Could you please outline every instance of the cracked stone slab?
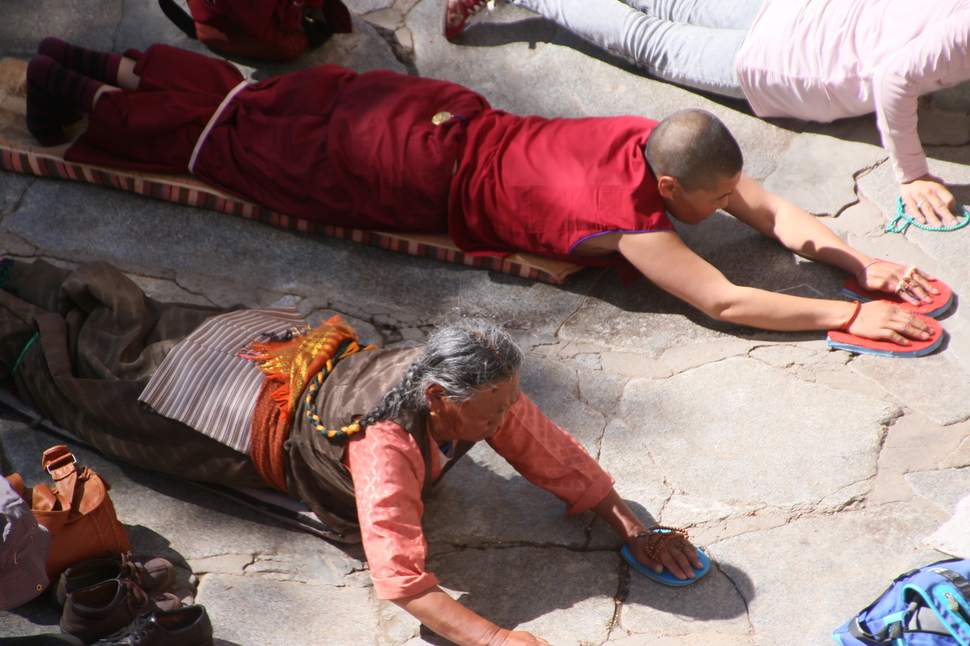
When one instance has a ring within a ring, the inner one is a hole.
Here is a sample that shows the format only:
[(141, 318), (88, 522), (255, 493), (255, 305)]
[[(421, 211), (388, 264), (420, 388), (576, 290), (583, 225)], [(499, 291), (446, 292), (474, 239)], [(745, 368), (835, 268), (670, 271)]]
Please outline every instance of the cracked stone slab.
[[(616, 481), (615, 488), (622, 498), (630, 502), (634, 511), (638, 511), (635, 507), (640, 506), (655, 519), (659, 519), (662, 508), (670, 497), (672, 492), (663, 472), (651, 455), (648, 449), (649, 440), (636, 425), (632, 425), (621, 419), (612, 419), (603, 436), (600, 464)], [(609, 528), (604, 529), (613, 542), (618, 541), (615, 533)]]
[(198, 305), (212, 305), (212, 302), (205, 297), (187, 290), (172, 281), (134, 274), (129, 274), (128, 277), (151, 298), (161, 302), (174, 302)]
[(807, 383), (750, 358), (732, 358), (659, 381), (633, 380), (627, 385), (621, 405), (622, 413), (664, 475), (668, 486), (682, 493), (735, 504), (762, 503), (783, 508), (850, 501), (858, 493), (850, 487), (873, 476), (884, 425), (899, 413), (896, 407), (886, 402)]
[(914, 492), (930, 501), (950, 514), (954, 513), (958, 504), (970, 491), (970, 467), (958, 469), (945, 469), (937, 471), (926, 471), (909, 473), (904, 476)]
[(555, 643), (602, 643), (608, 636), (615, 608), (614, 597), (617, 591), (619, 554), (609, 552), (580, 552), (563, 549), (524, 547), (482, 550), (467, 549), (434, 556), (429, 559), (429, 566), (437, 575), (446, 588), (462, 593), (458, 600), (465, 606), (502, 627), (525, 630)]
[(29, 188), (34, 181), (32, 177), (16, 173), (8, 172), (0, 172), (0, 215), (5, 215), (18, 207)]
[(376, 644), (380, 633), (376, 609), (371, 599), (372, 590), (363, 588), (337, 588), (255, 578), (209, 574), (202, 577), (197, 602), (205, 605), (212, 621), (216, 638), (243, 645), (276, 646), (291, 646), (295, 644), (332, 644), (337, 645)]
[(965, 496), (957, 505), (952, 518), (941, 526), (931, 535), (923, 541), (927, 546), (958, 558), (970, 558), (970, 496)]
[(631, 570), (630, 590), (620, 612), (620, 627), (632, 633), (659, 632), (668, 635), (727, 634), (742, 635), (748, 633), (749, 629), (745, 600), (729, 577), (739, 577), (740, 573), (726, 566), (723, 573), (718, 565), (713, 565), (711, 572), (699, 581), (682, 587), (667, 586), (653, 581)]
[(648, 633), (625, 635), (620, 631), (615, 631), (616, 635), (610, 640), (604, 643), (603, 646), (754, 646), (754, 638), (749, 635), (743, 635), (705, 632), (686, 635), (671, 636), (658, 633)]
[(853, 370), (878, 383), (902, 403), (922, 413), (938, 424), (946, 425), (966, 420), (970, 415), (970, 383), (964, 370), (944, 352), (914, 359), (902, 359), (862, 355), (854, 359), (849, 365)]
[(614, 415), (618, 409), (619, 403), (627, 379), (622, 376), (618, 376), (605, 371), (578, 371), (579, 395), (581, 400), (607, 417)]
[(796, 646), (830, 643), (830, 632), (881, 594), (896, 576), (913, 568), (940, 560), (943, 555), (922, 545), (917, 536), (936, 528), (929, 517), (907, 508), (881, 508), (873, 511), (846, 512), (829, 516), (808, 517), (773, 529), (745, 534), (709, 546), (708, 553), (731, 578), (747, 602), (748, 615), (758, 646)]
[(661, 359), (675, 373), (681, 372), (730, 357), (745, 355), (759, 344), (752, 341), (743, 341), (725, 340), (717, 342), (675, 346), (665, 351)]
[(966, 465), (960, 463), (960, 448), (970, 437), (970, 422), (942, 426), (913, 410), (895, 422), (889, 429), (880, 454), (879, 467), (881, 471), (893, 470), (901, 473), (952, 468)]
[(124, 0), (109, 0), (93, 3), (82, 0), (39, 0), (24, 3), (12, 1), (3, 2), (3, 19), (0, 23), (0, 56), (15, 55), (24, 58), (34, 55), (39, 41), (47, 36), (54, 35), (88, 48), (111, 51), (114, 27), (121, 18)]
[(828, 136), (802, 133), (795, 138), (776, 169), (763, 183), (766, 189), (786, 199), (812, 214), (835, 216), (857, 201), (854, 176), (861, 171), (874, 166), (887, 157), (886, 152), (877, 146), (845, 141)]

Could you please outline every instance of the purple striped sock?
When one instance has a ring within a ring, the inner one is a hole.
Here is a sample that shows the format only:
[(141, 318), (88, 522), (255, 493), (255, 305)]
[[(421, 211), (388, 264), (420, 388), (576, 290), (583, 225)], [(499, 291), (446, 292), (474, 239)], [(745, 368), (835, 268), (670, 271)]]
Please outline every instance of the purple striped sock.
[(38, 54), (47, 56), (68, 68), (85, 76), (117, 86), (118, 82), (118, 72), (122, 55), (87, 49), (68, 43), (56, 37), (47, 37), (42, 40), (38, 46)]
[(32, 58), (28, 65), (27, 74), (27, 126), (32, 135), (44, 146), (56, 145), (67, 141), (62, 128), (71, 120), (72, 108), (85, 112), (91, 112), (96, 92), (104, 83), (83, 76), (66, 68), (47, 56), (38, 55)]

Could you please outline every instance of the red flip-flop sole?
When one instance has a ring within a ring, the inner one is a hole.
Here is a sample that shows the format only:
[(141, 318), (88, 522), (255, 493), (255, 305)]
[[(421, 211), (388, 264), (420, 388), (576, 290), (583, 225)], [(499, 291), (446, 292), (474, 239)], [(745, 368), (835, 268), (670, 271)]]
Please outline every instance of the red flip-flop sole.
[(939, 347), (944, 338), (942, 328), (938, 322), (924, 316), (918, 317), (932, 328), (932, 336), (926, 341), (910, 340), (911, 345), (905, 346), (891, 342), (867, 339), (838, 330), (829, 331), (827, 342), (831, 347), (861, 354), (869, 354), (893, 357), (918, 357), (931, 353)]
[(945, 312), (952, 303), (953, 297), (951, 288), (940, 280), (931, 281), (931, 286), (938, 290), (940, 294), (929, 294), (932, 302), (914, 305), (895, 294), (879, 291), (873, 291), (863, 288), (859, 283), (856, 277), (850, 277), (843, 285), (842, 293), (853, 299), (863, 301), (874, 301), (879, 300), (893, 304), (913, 313), (928, 317), (935, 317)]

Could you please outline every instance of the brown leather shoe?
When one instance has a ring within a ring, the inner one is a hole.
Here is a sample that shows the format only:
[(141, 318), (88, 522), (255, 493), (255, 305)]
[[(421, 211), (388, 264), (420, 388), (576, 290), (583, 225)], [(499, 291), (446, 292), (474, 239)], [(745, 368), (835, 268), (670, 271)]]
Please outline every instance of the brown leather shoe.
[(147, 592), (166, 591), (175, 581), (175, 568), (170, 562), (164, 558), (138, 555), (127, 553), (114, 558), (94, 559), (75, 564), (62, 573), (52, 591), (52, 600), (59, 607), (63, 608), (68, 593), (99, 584), (111, 579), (131, 579), (141, 588)]
[(113, 633), (129, 624), (142, 613), (159, 609), (170, 610), (179, 608), (182, 604), (175, 595), (167, 594), (152, 599), (135, 583), (129, 579), (116, 579), (108, 580), (96, 585), (68, 593), (60, 623), (61, 631), (77, 637), (87, 644)]
[(125, 629), (96, 643), (95, 646), (213, 646), (213, 632), (210, 620), (203, 605), (190, 605), (173, 611), (144, 613)]

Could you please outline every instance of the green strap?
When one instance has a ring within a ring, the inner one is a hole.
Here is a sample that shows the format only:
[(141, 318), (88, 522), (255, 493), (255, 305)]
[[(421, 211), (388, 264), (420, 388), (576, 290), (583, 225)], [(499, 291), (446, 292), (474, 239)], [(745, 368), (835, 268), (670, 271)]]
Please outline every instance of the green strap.
[(29, 349), (33, 344), (39, 337), (39, 331), (32, 336), (23, 349), (20, 353), (15, 363), (11, 372), (11, 376), (15, 375), (25, 355)]
[(887, 226), (885, 231), (891, 233), (904, 233), (908, 226), (912, 224), (918, 228), (929, 231), (945, 232), (952, 231), (965, 227), (970, 223), (970, 216), (965, 207), (961, 206), (962, 214), (957, 216), (958, 218), (962, 216), (963, 220), (955, 225), (949, 226), (931, 227), (921, 223), (905, 213), (905, 205), (900, 195), (897, 200), (897, 215)]

